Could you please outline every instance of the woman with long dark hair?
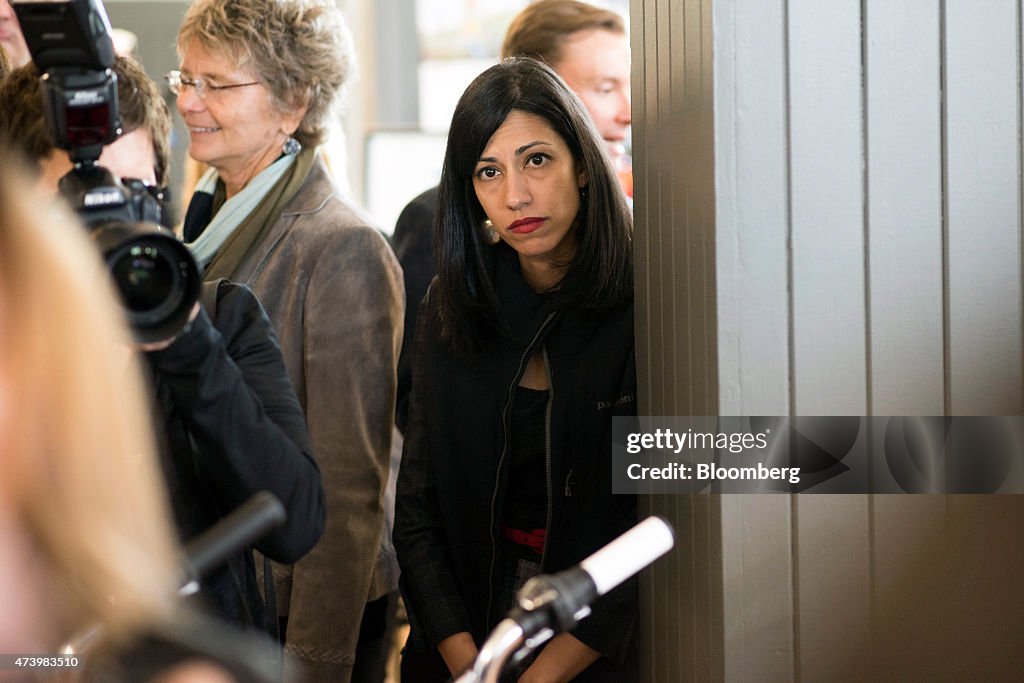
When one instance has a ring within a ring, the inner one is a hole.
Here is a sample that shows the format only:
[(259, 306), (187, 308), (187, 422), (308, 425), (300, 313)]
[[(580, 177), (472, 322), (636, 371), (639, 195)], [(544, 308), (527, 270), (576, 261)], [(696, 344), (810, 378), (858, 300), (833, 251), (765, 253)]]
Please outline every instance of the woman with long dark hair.
[[(402, 587), (412, 629), (403, 664), (403, 680), (441, 681), (469, 666), (486, 634), (512, 606), (515, 592), (530, 576), (571, 567), (633, 524), (635, 499), (611, 494), (612, 416), (635, 415), (636, 378), (633, 333), (633, 279), (630, 213), (602, 142), (583, 105), (551, 69), (529, 58), (507, 60), (480, 75), (464, 93), (453, 116), (440, 188), (435, 233), (439, 271), (421, 311), (409, 428), (399, 478), (394, 539), (402, 569)], [(602, 599), (574, 632), (555, 637), (518, 680), (632, 680), (626, 663), (633, 651), (636, 617), (636, 584), (627, 584)]]

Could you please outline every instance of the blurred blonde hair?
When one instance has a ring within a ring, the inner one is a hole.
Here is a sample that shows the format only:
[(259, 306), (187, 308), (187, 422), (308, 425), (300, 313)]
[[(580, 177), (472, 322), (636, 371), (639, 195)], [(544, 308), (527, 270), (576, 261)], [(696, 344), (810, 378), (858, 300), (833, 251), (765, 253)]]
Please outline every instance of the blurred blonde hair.
[(130, 636), (136, 628), (169, 617), (176, 604), (176, 552), (149, 419), (148, 399), (109, 277), (85, 231), (55, 200), (36, 193), (21, 174), (0, 162), (0, 496), (13, 511), (42, 563), (41, 572), (53, 579), (47, 587), (43, 607), (62, 632), (53, 635), (61, 640), (77, 629), (99, 622), (113, 639)]

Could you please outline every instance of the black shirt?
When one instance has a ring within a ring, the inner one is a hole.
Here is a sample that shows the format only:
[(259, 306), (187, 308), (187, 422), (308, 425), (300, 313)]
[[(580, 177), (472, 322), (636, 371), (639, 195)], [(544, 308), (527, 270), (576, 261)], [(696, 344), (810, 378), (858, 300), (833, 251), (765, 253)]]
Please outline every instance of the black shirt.
[(549, 391), (517, 386), (511, 416), (511, 433), (509, 443), (510, 462), (508, 480), (503, 508), (503, 525), (518, 530), (529, 532), (546, 529), (547, 503), (546, 441), (545, 437), (546, 413)]

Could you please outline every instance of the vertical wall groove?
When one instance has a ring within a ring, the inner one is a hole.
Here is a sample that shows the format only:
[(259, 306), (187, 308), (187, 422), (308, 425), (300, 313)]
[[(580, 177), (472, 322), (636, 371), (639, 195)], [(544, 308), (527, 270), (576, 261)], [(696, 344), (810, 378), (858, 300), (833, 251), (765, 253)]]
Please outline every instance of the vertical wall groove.
[[(666, 105), (661, 119), (665, 120), (676, 107), (678, 102), (685, 102), (685, 76), (683, 79), (681, 97), (676, 101), (676, 80), (681, 69), (685, 74), (685, 64), (676, 65), (675, 61), (676, 55), (671, 35), (685, 35), (683, 30), (676, 32), (673, 20), (673, 8), (670, 3), (662, 16), (666, 18), (664, 35), (669, 37), (666, 51), (668, 67), (664, 90), (659, 84), (659, 94), (668, 96), (662, 98)], [(670, 168), (671, 186), (675, 188), (685, 187), (685, 165), (665, 163)], [(692, 336), (688, 316), (683, 316), (683, 320), (673, 320), (674, 338), (687, 340)], [(686, 363), (681, 365), (679, 355), (679, 343), (669, 345), (673, 368), (687, 367), (689, 363), (689, 353)], [(673, 288), (667, 295), (672, 313), (679, 311), (678, 288)], [(669, 226), (678, 225), (677, 207), (675, 202), (667, 202), (669, 214)], [(672, 150), (671, 156), (676, 156), (676, 151), (681, 147), (685, 148), (685, 141), (673, 137), (672, 144), (662, 146)], [(667, 264), (672, 280), (676, 282), (679, 275), (677, 259), (673, 259)], [(670, 229), (669, 234), (670, 254), (677, 254), (677, 232)], [(668, 400), (670, 405), (679, 405), (679, 387), (672, 383), (672, 395)], [(692, 404), (692, 382), (686, 382), (683, 390), (686, 394), (686, 404)], [(689, 262), (688, 239), (684, 234), (683, 241), (684, 266)], [(685, 305), (684, 310), (689, 310), (689, 305)], [(691, 296), (687, 290), (686, 298)], [(662, 46), (659, 39), (659, 51)], [(677, 158), (685, 158), (682, 154)]]
[[(663, 277), (671, 272), (676, 255), (672, 224), (675, 208), (671, 200), (673, 173), (666, 145), (660, 144), (656, 146), (659, 170), (657, 189), (658, 219), (657, 230), (660, 244), (669, 244), (669, 249), (658, 250), (658, 274)], [(673, 103), (665, 91), (665, 83), (671, 79), (671, 56), (672, 44), (667, 24), (664, 20), (666, 5), (659, 3), (655, 18), (654, 31), (658, 61), (654, 94), (658, 120), (664, 122), (671, 114)], [(660, 353), (662, 357), (669, 357), (675, 363), (675, 355), (671, 353), (676, 337), (671, 313), (667, 306), (672, 297), (666, 297), (664, 291), (659, 291), (659, 322), (661, 333)], [(676, 383), (666, 376), (660, 380), (663, 405), (675, 405), (677, 396)], [(673, 375), (682, 369), (674, 363), (671, 367)]]
[(861, 30), (861, 131), (862, 175), (863, 196), (862, 212), (864, 275), (864, 293), (865, 327), (864, 326), (866, 407), (865, 415), (873, 415), (872, 314), (872, 302), (870, 206), (871, 198), (870, 189), (869, 108), (868, 38), (867, 33), (867, 0), (860, 0), (861, 18), (860, 26)]
[[(1016, 3), (1016, 46), (1017, 88), (1018, 96), (1016, 100), (1017, 104), (1018, 178), (1017, 190), (1018, 196), (1018, 261), (1024, 269), (1024, 73), (1022, 73), (1022, 59), (1024, 59), (1024, 35), (1022, 27), (1022, 6), (1020, 1)], [(1019, 306), (1021, 326), (1021, 353), (1024, 354), (1024, 285), (1019, 291)]]
[(792, 612), (793, 646), (792, 650), (793, 666), (793, 683), (801, 683), (802, 677), (801, 639), (800, 598), (800, 568), (799, 555), (800, 551), (799, 520), (799, 508), (797, 495), (790, 495), (790, 528), (792, 579)]
[[(789, 382), (789, 416), (797, 415), (797, 400), (795, 332), (793, 239), (793, 211), (792, 104), (790, 36), (790, 0), (783, 0), (784, 97), (785, 105), (786, 192), (786, 265), (787, 307), (786, 311)], [(793, 679), (797, 683), (802, 680), (800, 627), (799, 542), (798, 506), (796, 496), (790, 496), (790, 536), (792, 646), (791, 650)]]
[[(703, 386), (715, 389), (704, 403), (704, 414), (719, 413), (719, 389), (717, 385), (718, 347), (717, 285), (716, 274), (717, 253), (716, 244), (717, 231), (712, 230), (703, 240), (702, 262), (707, 275), (703, 278), (705, 300), (708, 304), (703, 308), (706, 318), (704, 325), (704, 345), (708, 361), (700, 364), (704, 377)], [(698, 85), (702, 100), (707, 99), (713, 103), (714, 79), (711, 8), (702, 2), (696, 5), (698, 20), (698, 43), (701, 62)], [(716, 224), (713, 208), (715, 204), (714, 193), (709, 197), (705, 197), (701, 203), (702, 223)], [(713, 106), (701, 109), (701, 115), (708, 129), (714, 131), (714, 117)], [(713, 169), (715, 153), (713, 145), (702, 150), (707, 165)]]
[(947, 60), (946, 0), (939, 1), (940, 88), (940, 149), (941, 171), (942, 219), (942, 270), (943, 364), (943, 389), (944, 415), (949, 416), (953, 415), (952, 402), (952, 359), (950, 314), (951, 308), (949, 280), (950, 276), (949, 231), (950, 226), (949, 181), (948, 98)]
[[(635, 196), (634, 221), (636, 226), (652, 225), (651, 201), (642, 188), (647, 188), (651, 156), (646, 134), (649, 115), (647, 100), (649, 70), (656, 68), (656, 59), (647, 59), (648, 31), (648, 0), (636, 0), (630, 4), (632, 109), (634, 122), (633, 143)], [(641, 414), (650, 414), (654, 403), (653, 397), (655, 368), (659, 367), (654, 352), (655, 341), (651, 331), (653, 316), (651, 289), (651, 253), (653, 240), (642, 240), (634, 233), (636, 275), (635, 318), (638, 385), (638, 409)], [(654, 597), (668, 594), (664, 564), (657, 564), (640, 577), (640, 665), (642, 680), (654, 683), (661, 680), (659, 659), (656, 654), (666, 628), (667, 612), (663, 607), (665, 601)], [(639, 513), (644, 516), (660, 513), (654, 497), (644, 497), (638, 503)]]
[[(870, 117), (870, 88), (871, 78), (869, 52), (870, 38), (869, 33), (868, 0), (861, 0), (860, 6), (861, 22), (861, 108), (862, 128), (861, 132), (863, 164), (862, 181), (863, 189), (864, 291), (865, 325), (864, 335), (865, 359), (866, 416), (874, 415), (874, 386), (872, 305), (871, 214), (871, 190)], [(876, 580), (874, 551), (875, 545), (874, 496), (867, 496), (868, 566), (868, 626), (870, 633), (874, 634)], [(870, 479), (874, 437), (872, 420), (867, 420), (866, 435), (868, 446), (868, 475)], [(869, 665), (869, 671), (875, 668)]]
[[(789, 382), (789, 415), (795, 416), (797, 402), (794, 293), (793, 227), (793, 209), (792, 106), (790, 34), (790, 0), (783, 0), (784, 97), (785, 105), (786, 195), (785, 209), (786, 215), (786, 265), (787, 307), (786, 311)], [(794, 683), (799, 683), (802, 679), (800, 644), (800, 609), (799, 562), (798, 509), (796, 497), (790, 495), (790, 537), (792, 648), (791, 652)]]
[(794, 294), (793, 234), (792, 145), (792, 132), (791, 117), (792, 105), (790, 71), (791, 58), (790, 53), (790, 0), (783, 0), (783, 15), (785, 74), (784, 74), (786, 174), (786, 247), (787, 327), (789, 382), (789, 415), (796, 415), (796, 396), (797, 392), (796, 377)]

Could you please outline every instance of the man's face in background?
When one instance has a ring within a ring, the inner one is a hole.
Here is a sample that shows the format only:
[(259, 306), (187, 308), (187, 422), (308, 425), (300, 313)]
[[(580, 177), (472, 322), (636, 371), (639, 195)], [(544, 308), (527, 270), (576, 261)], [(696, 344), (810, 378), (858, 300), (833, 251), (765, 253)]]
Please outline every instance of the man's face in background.
[[(111, 171), (114, 176), (120, 178), (137, 178), (151, 185), (157, 185), (157, 180), (155, 176), (156, 156), (151, 138), (145, 130), (139, 128), (123, 135), (113, 142), (104, 147), (97, 163)], [(41, 187), (48, 191), (57, 192), (59, 179), (73, 168), (68, 152), (56, 148), (40, 163), (42, 174), (40, 180)]]
[(588, 110), (599, 132), (608, 145), (613, 157), (622, 153), (622, 147), (629, 134), (631, 122), (630, 75), (630, 52), (626, 35), (602, 29), (587, 29), (569, 35), (560, 47), (558, 61), (552, 66), (580, 98)]

